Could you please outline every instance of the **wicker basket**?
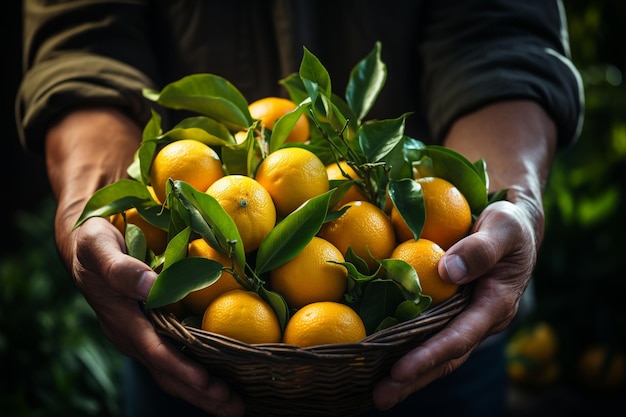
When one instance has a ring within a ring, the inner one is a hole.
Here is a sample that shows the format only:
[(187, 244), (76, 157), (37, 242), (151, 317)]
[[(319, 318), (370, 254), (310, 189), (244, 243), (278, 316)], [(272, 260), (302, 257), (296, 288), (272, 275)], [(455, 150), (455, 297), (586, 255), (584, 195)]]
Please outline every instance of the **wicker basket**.
[(397, 359), (441, 328), (464, 308), (469, 298), (469, 289), (465, 288), (448, 301), (425, 312), (416, 318), (396, 325), (369, 336), (358, 343), (328, 345), (300, 348), (283, 344), (251, 345), (182, 324), (172, 315), (157, 309), (147, 312), (158, 333), (168, 336), (181, 346), (182, 350), (206, 366), (212, 374), (221, 377), (242, 395), (249, 414), (255, 416), (300, 416), (305, 417), (354, 416), (373, 408), (371, 393), (376, 383), (387, 375), (392, 365)]

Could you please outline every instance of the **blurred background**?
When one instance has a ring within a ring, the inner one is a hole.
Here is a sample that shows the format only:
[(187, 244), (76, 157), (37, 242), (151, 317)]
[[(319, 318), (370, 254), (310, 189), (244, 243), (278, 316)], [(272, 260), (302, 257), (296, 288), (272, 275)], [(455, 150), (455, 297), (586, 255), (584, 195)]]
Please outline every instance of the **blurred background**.
[[(626, 80), (626, 53), (623, 46), (626, 39), (626, 2), (607, 0), (564, 0), (569, 24), (573, 60), (582, 73), (586, 97), (586, 118), (581, 138), (575, 146), (559, 152), (545, 195), (547, 229), (532, 288), (537, 304), (511, 328), (508, 353), (508, 368), (510, 380), (510, 417), (541, 416), (614, 415), (608, 411), (626, 408), (625, 358), (626, 344), (626, 238)], [(21, 75), (20, 26), (20, 3), (11, 1), (0, 16), (3, 27), (10, 29), (5, 43), (5, 67), (2, 94), (5, 160), (0, 166), (4, 184), (3, 205), (5, 238), (1, 240), (0, 265), (0, 409), (5, 416), (111, 416), (120, 416), (118, 384), (122, 357), (102, 334), (92, 311), (77, 291), (57, 257), (53, 241), (54, 206), (40, 156), (26, 154), (19, 145), (13, 115), (13, 99)]]

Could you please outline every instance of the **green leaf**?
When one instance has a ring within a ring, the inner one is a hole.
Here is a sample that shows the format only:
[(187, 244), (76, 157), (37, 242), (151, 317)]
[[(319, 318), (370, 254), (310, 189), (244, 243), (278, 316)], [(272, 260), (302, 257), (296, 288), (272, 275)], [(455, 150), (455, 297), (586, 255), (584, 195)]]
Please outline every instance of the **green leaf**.
[[(394, 317), (385, 317), (376, 328), (374, 332), (377, 332), (384, 329), (389, 328), (399, 323), (399, 321)], [(400, 304), (401, 306), (404, 302)]]
[(147, 252), (148, 251), (147, 240), (143, 232), (140, 228), (133, 224), (127, 223), (125, 226), (125, 240), (127, 248), (127, 253), (131, 256), (142, 261), (145, 261)]
[(266, 289), (265, 287), (261, 286), (258, 291), (258, 293), (261, 297), (263, 299), (268, 302), (276, 314), (282, 331), (284, 329), (289, 319), (290, 315), (288, 305), (283, 297), (279, 293), (272, 291)]
[(363, 283), (368, 282), (374, 279), (377, 275), (377, 271), (371, 274), (362, 272), (364, 266), (367, 271), (367, 264), (363, 262), (363, 265), (360, 267), (356, 265), (351, 262), (337, 262), (331, 261), (332, 263), (336, 263), (344, 266), (347, 270), (349, 279), (354, 281)]
[(336, 207), (339, 203), (341, 199), (355, 183), (355, 180), (347, 180), (340, 179), (342, 180), (330, 180), (330, 188), (335, 190), (329, 204), (329, 207)]
[(419, 239), (421, 233), (424, 225), (426, 216), (424, 203), (423, 192), (420, 184), (411, 178), (404, 178), (399, 180), (390, 180), (388, 185), (389, 195), (394, 205), (412, 232), (415, 240)]
[(188, 245), (191, 234), (191, 228), (187, 227), (177, 234), (171, 239), (169, 241), (164, 254), (164, 258), (163, 269), (167, 268), (171, 265), (187, 256)]
[(293, 73), (279, 81), (279, 84), (285, 88), (291, 100), (296, 103), (300, 103), (305, 100), (310, 98), (308, 94), (301, 79), (299, 73)]
[(403, 143), (403, 151), (405, 155), (405, 159), (410, 162), (414, 161), (418, 161), (422, 154), (422, 150), (427, 146), (423, 142), (411, 137), (405, 136)]
[(381, 261), (381, 264), (386, 272), (385, 276), (389, 279), (393, 280), (402, 286), (407, 291), (411, 294), (416, 295), (421, 294), (422, 290), (417, 273), (413, 267), (405, 261), (398, 259), (386, 259)]
[(486, 207), (488, 200), (488, 183), (486, 177), (486, 172), (479, 172), (476, 166), (469, 161), (462, 155), (448, 148), (435, 145), (429, 145), (422, 150), (423, 154), (432, 160), (433, 175), (447, 180), (454, 184), (465, 197), (470, 205), (473, 214), (478, 215)]
[(406, 300), (399, 304), (396, 310), (394, 315), (398, 323), (399, 322), (403, 322), (417, 317), (423, 313), (430, 303), (432, 297), (424, 296), (425, 300), (423, 303), (416, 303), (410, 300)]
[(503, 189), (494, 193), (489, 199), (489, 204), (490, 204), (497, 201), (502, 201), (507, 199), (508, 189)]
[(142, 132), (142, 141), (143, 141), (158, 137), (162, 132), (162, 119), (160, 115), (153, 109), (151, 111), (151, 118), (146, 124)]
[(404, 138), (405, 120), (406, 116), (404, 115), (396, 119), (392, 119), (370, 122), (362, 125), (359, 129), (358, 134), (359, 144), (366, 157), (368, 162), (377, 162), (383, 160), (396, 146)]
[(385, 83), (387, 75), (386, 65), (381, 61), (381, 46), (380, 42), (376, 42), (374, 49), (352, 69), (346, 91), (346, 99), (350, 107), (357, 116), (357, 122), (360, 122), (366, 115), (374, 104)]
[(245, 265), (245, 253), (239, 232), (233, 220), (218, 202), (211, 196), (197, 190), (190, 185), (182, 181), (177, 180), (171, 182), (172, 193), (174, 198), (178, 200), (189, 215), (187, 219), (192, 230), (204, 238), (215, 249), (226, 255), (230, 254), (231, 246), (231, 242), (236, 242), (234, 246), (234, 258), (237, 264), (243, 269)]
[(142, 142), (137, 152), (137, 162), (139, 166), (141, 182), (145, 184), (150, 184), (150, 172), (153, 159), (158, 146), (160, 141), (154, 139)]
[(189, 117), (183, 120), (172, 129), (159, 137), (159, 139), (163, 139), (169, 142), (184, 139), (191, 139), (202, 142), (209, 146), (222, 146), (235, 143), (234, 138), (228, 129), (225, 125), (213, 119), (201, 115), (196, 117)]
[(156, 148), (156, 143), (152, 142), (161, 134), (161, 116), (155, 111), (151, 109), (151, 118), (146, 124), (142, 133), (142, 142), (140, 147), (135, 154), (133, 161), (128, 168), (127, 171), (130, 177), (145, 184), (149, 184), (149, 170), (154, 152)]
[(226, 146), (221, 149), (221, 160), (226, 172), (230, 175), (246, 175), (250, 176), (249, 157), (251, 152), (253, 152), (255, 139), (253, 131), (249, 130), (246, 135), (246, 138), (243, 142), (233, 145)]
[(405, 135), (402, 140), (383, 158), (388, 172), (388, 178), (392, 179), (411, 178), (413, 177), (413, 170), (412, 165), (405, 157), (405, 143), (409, 138)]
[[(366, 276), (369, 274), (369, 266), (365, 259), (358, 256), (354, 251), (350, 245), (346, 251), (345, 258), (346, 262), (347, 262), (355, 266), (355, 267), (360, 274)], [(369, 249), (368, 252), (369, 255)], [(353, 275), (356, 276), (358, 275)]]
[(343, 134), (345, 139), (350, 142), (357, 137), (357, 131), (361, 121), (352, 109), (348, 103), (339, 96), (333, 93), (331, 97), (332, 107), (332, 111), (330, 120), (332, 125), (339, 129), (344, 127), (347, 122), (349, 128), (345, 130)]
[(473, 165), (485, 185), (485, 188), (488, 189), (489, 187), (489, 181), (487, 172), (487, 168), (486, 161), (483, 159), (479, 159), (479, 160), (474, 162)]
[(380, 262), (386, 272), (385, 277), (399, 284), (404, 291), (405, 299), (413, 305), (409, 307), (406, 305), (399, 307), (401, 316), (396, 315), (396, 318), (400, 321), (415, 317), (420, 314), (430, 306), (432, 299), (430, 296), (423, 294), (418, 275), (414, 268), (406, 262), (398, 259), (387, 259)]
[(248, 110), (248, 104), (244, 96), (228, 80), (213, 74), (194, 74), (182, 78), (165, 86), (160, 92), (146, 89), (143, 93), (146, 98), (171, 109), (192, 111), (207, 116), (225, 124), (230, 130), (244, 130), (253, 122)]
[(310, 99), (308, 101), (297, 106), (294, 110), (289, 112), (282, 116), (277, 120), (271, 133), (270, 139), (269, 152), (273, 152), (279, 149), (283, 144), (288, 136), (291, 132), (301, 116), (310, 106)]
[(100, 189), (91, 196), (73, 228), (78, 227), (88, 219), (92, 217), (106, 217), (112, 214), (119, 213), (130, 208), (139, 206), (147, 202), (149, 203), (154, 201), (149, 191), (144, 184), (131, 179), (123, 179)]
[(305, 247), (318, 232), (325, 220), (333, 190), (331, 190), (309, 200), (277, 224), (264, 239), (261, 243), (257, 253), (255, 272), (259, 275), (271, 270), (293, 258)]
[(148, 295), (146, 302), (146, 308), (151, 309), (161, 307), (178, 301), (185, 297), (188, 293), (205, 287), (212, 284), (220, 277), (223, 267), (221, 263), (207, 258), (199, 257), (189, 257), (178, 261), (162, 271), (158, 276)]
[(405, 300), (404, 294), (397, 284), (391, 280), (383, 280), (377, 279), (370, 282), (366, 287), (360, 307), (359, 314), (363, 320), (366, 328), (367, 334), (373, 333), (381, 322), (386, 318), (394, 315), (398, 305)]
[(304, 48), (303, 59), (302, 59), (299, 71), (300, 78), (301, 78), (308, 94), (312, 101), (315, 102), (317, 98), (317, 94), (320, 92), (327, 97), (330, 98), (332, 92), (330, 75), (326, 69), (321, 63), (318, 58), (314, 55), (305, 47)]
[(169, 226), (170, 220), (170, 213), (168, 208), (164, 207), (153, 201), (145, 203), (141, 202), (143, 203), (134, 206), (137, 210), (139, 215), (145, 220), (155, 226), (167, 231)]

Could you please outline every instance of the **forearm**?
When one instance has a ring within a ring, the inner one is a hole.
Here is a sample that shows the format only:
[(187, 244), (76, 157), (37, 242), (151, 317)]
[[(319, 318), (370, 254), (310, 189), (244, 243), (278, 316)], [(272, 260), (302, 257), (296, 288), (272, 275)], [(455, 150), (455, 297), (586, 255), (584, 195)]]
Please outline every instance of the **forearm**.
[(160, 66), (156, 64), (152, 47), (153, 43), (147, 35), (150, 31), (146, 17), (147, 0), (88, 1), (76, 0), (57, 1), (39, 0), (24, 0), (23, 78), (16, 95), (16, 115), (18, 119), (18, 131), (24, 146), (37, 153), (43, 152), (47, 133), (46, 129), (59, 116), (79, 108), (102, 106), (119, 108), (136, 119), (145, 122), (150, 118), (150, 103), (144, 99), (141, 92), (143, 88), (155, 88)]
[[(537, 0), (522, 2), (485, 1), (480, 8), (473, 2), (456, 0), (429, 2), (425, 39), (420, 48), (421, 57), (424, 67), (421, 96), (433, 138), (440, 141), (456, 120), (488, 103), (523, 99), (539, 103), (546, 108), (558, 128), (558, 138), (562, 146), (572, 143), (577, 136), (582, 123), (583, 93), (580, 75), (569, 58), (566, 17), (558, 0)], [(462, 32), (450, 28), (463, 28)]]
[[(74, 111), (63, 118), (49, 130), (46, 136), (46, 161), (48, 176), (58, 207), (56, 222), (57, 242), (61, 245), (67, 245), (71, 240), (66, 238), (91, 195), (100, 188), (117, 180), (128, 176), (126, 171), (140, 143), (141, 131), (137, 124), (117, 110), (105, 108), (95, 108)], [(65, 253), (67, 248), (59, 248)]]
[(530, 212), (533, 219), (537, 243), (542, 240), (543, 226), (542, 192), (547, 179), (556, 148), (556, 129), (554, 123), (539, 105), (530, 101), (507, 101), (493, 104), (459, 119), (452, 127), (445, 139), (445, 145), (463, 154), (472, 162), (481, 159), (485, 159), (490, 182), (490, 192), (508, 188), (508, 200), (516, 204), (522, 204)]

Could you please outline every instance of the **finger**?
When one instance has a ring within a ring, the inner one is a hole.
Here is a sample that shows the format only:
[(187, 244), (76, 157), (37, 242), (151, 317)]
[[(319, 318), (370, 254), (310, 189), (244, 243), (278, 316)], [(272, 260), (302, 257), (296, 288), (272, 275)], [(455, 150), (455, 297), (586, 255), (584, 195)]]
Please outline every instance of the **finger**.
[(82, 270), (77, 272), (85, 296), (97, 312), (103, 329), (107, 335), (123, 353), (139, 359), (150, 371), (159, 385), (167, 392), (201, 408), (206, 411), (215, 415), (226, 415), (239, 416), (243, 414), (243, 404), (240, 398), (232, 392), (224, 382), (216, 378), (210, 378), (203, 366), (184, 355), (172, 345), (156, 334), (155, 330), (138, 305), (137, 300), (145, 300), (157, 274), (142, 262), (123, 253), (124, 243), (119, 232), (107, 220), (93, 218), (76, 231), (78, 264)]
[[(188, 402), (214, 415), (226, 415), (239, 416), (243, 414), (244, 408), (242, 400), (220, 379), (209, 376), (206, 369), (201, 365), (183, 354), (172, 344), (162, 337), (158, 335), (137, 304), (131, 300), (116, 299), (117, 303), (109, 308), (100, 309), (101, 324), (105, 333), (118, 347), (125, 354), (136, 358), (142, 362), (151, 373), (158, 385), (167, 392)], [(123, 317), (124, 326), (120, 326), (120, 317)]]
[(439, 332), (398, 360), (391, 369), (390, 376), (378, 383), (373, 392), (373, 396), (376, 406), (381, 409), (387, 409), (406, 398), (410, 394), (424, 387), (437, 379), (449, 374), (463, 363), (484, 337), (489, 330), (489, 326), (484, 318), (484, 312), (478, 307), (470, 304), (463, 313), (453, 320)]
[(432, 382), (450, 373), (461, 365), (469, 356), (469, 352), (466, 355), (454, 361), (446, 363), (439, 367), (433, 367), (423, 374), (417, 375), (412, 379), (400, 382), (388, 377), (377, 384), (373, 391), (373, 398), (375, 407), (381, 410), (387, 410), (406, 399), (410, 395), (426, 386)]
[(203, 366), (184, 355), (171, 344), (166, 342), (154, 332), (148, 323), (148, 327), (136, 341), (138, 345), (137, 349), (146, 353), (141, 359), (151, 371), (158, 384), (168, 392), (209, 412), (216, 415), (243, 415), (244, 408), (241, 399), (220, 379), (209, 376), (206, 370)]
[[(123, 296), (137, 300), (145, 300), (156, 279), (157, 275), (148, 265), (141, 261), (124, 253), (125, 245), (120, 233), (110, 222), (101, 218), (92, 218), (76, 231), (77, 251), (76, 255), (80, 266), (97, 276), (105, 280), (111, 289)], [(76, 271), (75, 276), (84, 276), (83, 271)]]

